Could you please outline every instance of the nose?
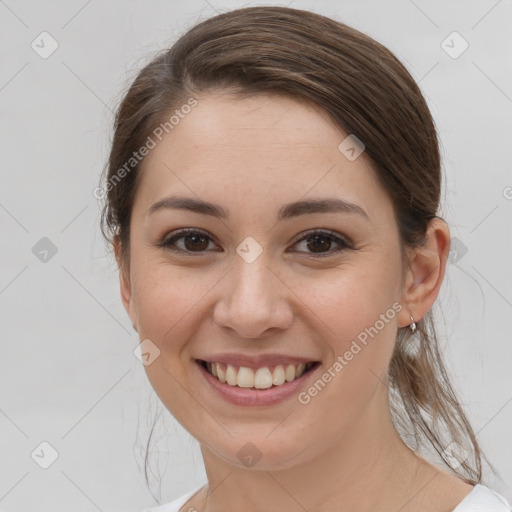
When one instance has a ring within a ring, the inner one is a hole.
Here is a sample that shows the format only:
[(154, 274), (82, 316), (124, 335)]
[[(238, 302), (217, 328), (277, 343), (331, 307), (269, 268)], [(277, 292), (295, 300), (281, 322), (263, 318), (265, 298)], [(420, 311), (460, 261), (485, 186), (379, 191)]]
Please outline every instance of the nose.
[(293, 312), (288, 295), (290, 293), (288, 289), (269, 267), (266, 259), (261, 256), (251, 263), (245, 262), (242, 258), (236, 257), (233, 266), (224, 280), (220, 291), (221, 295), (215, 306), (213, 315), (214, 323), (221, 328), (234, 330), (240, 338), (259, 338), (274, 334), (279, 330), (285, 329), (293, 322)]

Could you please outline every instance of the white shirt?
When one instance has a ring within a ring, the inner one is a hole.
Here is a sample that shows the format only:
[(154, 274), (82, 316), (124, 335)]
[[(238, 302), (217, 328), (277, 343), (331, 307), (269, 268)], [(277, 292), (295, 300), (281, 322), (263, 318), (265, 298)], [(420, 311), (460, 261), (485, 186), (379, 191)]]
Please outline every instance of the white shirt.
[[(500, 494), (485, 486), (477, 483), (470, 492), (459, 504), (452, 512), (511, 512), (512, 508), (507, 500)], [(142, 512), (178, 512), (185, 502), (202, 488), (205, 484), (197, 488), (169, 503), (165, 504), (150, 509), (146, 509)], [(196, 509), (190, 507), (192, 512)], [(190, 512), (186, 507), (185, 512)]]

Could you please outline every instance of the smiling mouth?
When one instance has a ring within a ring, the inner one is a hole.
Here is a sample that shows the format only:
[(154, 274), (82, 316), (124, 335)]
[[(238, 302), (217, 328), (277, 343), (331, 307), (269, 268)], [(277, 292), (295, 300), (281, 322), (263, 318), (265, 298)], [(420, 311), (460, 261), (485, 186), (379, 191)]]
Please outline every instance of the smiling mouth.
[(221, 382), (231, 386), (250, 389), (264, 389), (275, 388), (298, 379), (316, 368), (321, 363), (318, 361), (313, 361), (306, 363), (277, 365), (260, 367), (256, 369), (219, 362), (213, 362), (201, 360), (196, 361), (212, 376)]

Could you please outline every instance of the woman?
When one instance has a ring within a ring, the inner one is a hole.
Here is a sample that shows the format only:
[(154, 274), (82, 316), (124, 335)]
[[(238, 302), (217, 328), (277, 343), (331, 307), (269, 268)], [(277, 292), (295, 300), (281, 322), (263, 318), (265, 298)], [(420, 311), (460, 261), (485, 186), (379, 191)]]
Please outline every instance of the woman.
[[(255, 7), (231, 11), (198, 24), (141, 71), (119, 107), (108, 171), (102, 229), (114, 248), (119, 269), (122, 301), (140, 338), (147, 376), (166, 409), (200, 442), (208, 484), (152, 511), (366, 511), (370, 510), (431, 511), (510, 510), (505, 498), (482, 484), (481, 453), (473, 431), (451, 387), (438, 350), (431, 309), (442, 285), (450, 244), (450, 230), (438, 213), (441, 177), (437, 135), (428, 107), (412, 77), (391, 52), (369, 37), (341, 23), (307, 11), (277, 7)], [(418, 450), (429, 447), (440, 456), (438, 461), (422, 458)]]

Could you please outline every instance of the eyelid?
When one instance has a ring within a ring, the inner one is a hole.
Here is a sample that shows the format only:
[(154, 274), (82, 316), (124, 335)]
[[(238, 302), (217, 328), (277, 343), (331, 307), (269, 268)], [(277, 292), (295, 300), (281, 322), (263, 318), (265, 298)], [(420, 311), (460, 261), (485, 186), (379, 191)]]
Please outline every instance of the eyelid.
[[(316, 235), (325, 237), (337, 244), (339, 248), (322, 253), (298, 251), (291, 251), (303, 256), (317, 258), (333, 256), (347, 250), (354, 250), (353, 242), (347, 237), (327, 229), (317, 228), (298, 233), (291, 242), (292, 246), (304, 241), (311, 237)], [(201, 234), (211, 241), (218, 245), (214, 236), (207, 232), (198, 228), (183, 228), (178, 230), (169, 236), (165, 236), (162, 240), (157, 243), (156, 246), (177, 253), (194, 256), (200, 256), (211, 251), (188, 251), (174, 247), (172, 247), (171, 241), (175, 241), (192, 234)]]
[(330, 237), (335, 240), (339, 240), (349, 246), (353, 245), (350, 239), (346, 236), (336, 232), (328, 229), (318, 228), (312, 228), (314, 229), (307, 230), (300, 233), (293, 238), (291, 243), (296, 243), (310, 236), (316, 235)]
[(172, 246), (170, 242), (173, 240), (178, 240), (189, 235), (196, 234), (200, 234), (204, 236), (214, 243), (218, 245), (215, 237), (206, 231), (202, 230), (198, 228), (183, 228), (173, 232), (170, 236), (166, 235), (160, 241), (155, 244), (158, 247), (175, 253), (179, 253), (194, 256), (200, 256), (210, 251), (186, 251)]
[(335, 243), (338, 244), (338, 248), (321, 253), (298, 251), (291, 251), (305, 257), (310, 258), (319, 258), (333, 256), (337, 255), (346, 250), (353, 250), (354, 246), (351, 240), (347, 237), (327, 229), (315, 228), (298, 234), (292, 242), (292, 246), (300, 242), (307, 240), (308, 238), (316, 235), (328, 238)]

